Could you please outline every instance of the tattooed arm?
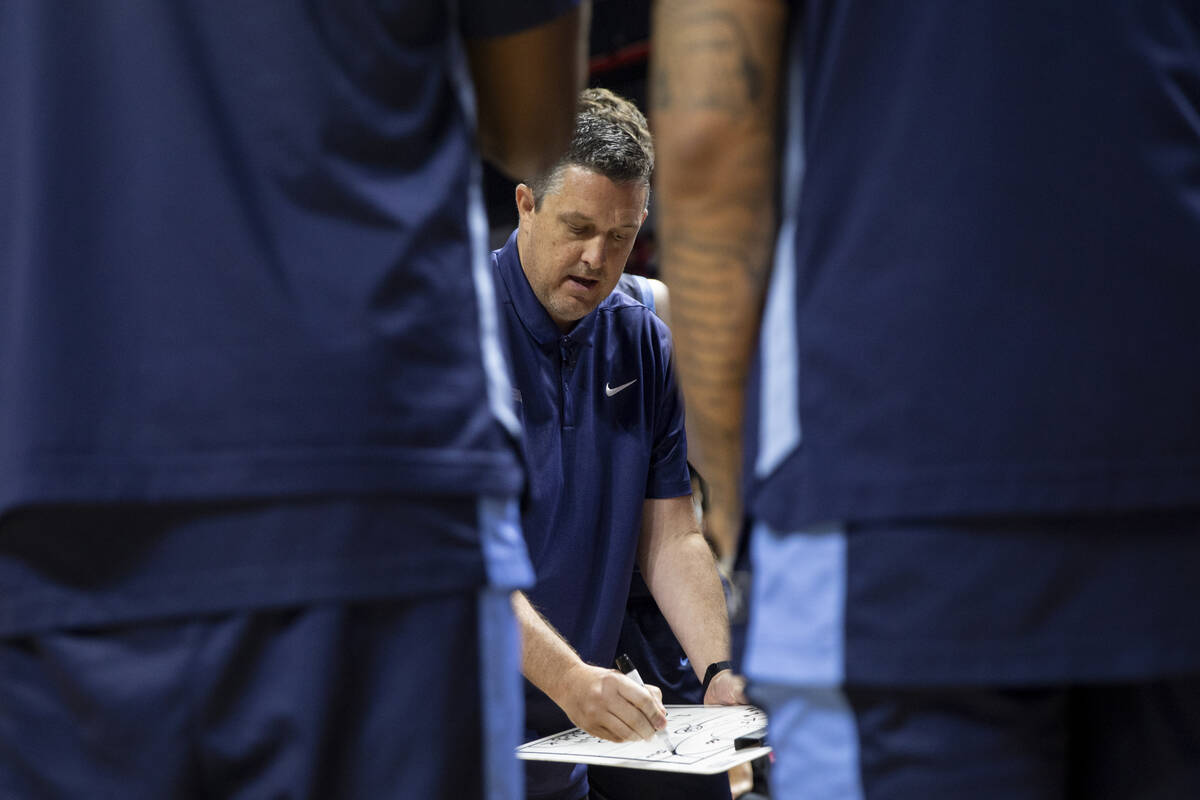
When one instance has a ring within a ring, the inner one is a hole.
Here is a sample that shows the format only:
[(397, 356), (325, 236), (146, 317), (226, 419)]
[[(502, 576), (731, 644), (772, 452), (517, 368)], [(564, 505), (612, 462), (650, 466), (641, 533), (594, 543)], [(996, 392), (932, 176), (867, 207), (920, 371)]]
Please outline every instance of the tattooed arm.
[(657, 149), (658, 228), (664, 281), (669, 285), (679, 373), (687, 403), (688, 435), (692, 457), (709, 484), (710, 499), (709, 526), (726, 564), (732, 559), (741, 517), (739, 490), (745, 383), (756, 338), (776, 224), (777, 129), (787, 9), (782, 0), (659, 0), (654, 8), (650, 98), (651, 122)]

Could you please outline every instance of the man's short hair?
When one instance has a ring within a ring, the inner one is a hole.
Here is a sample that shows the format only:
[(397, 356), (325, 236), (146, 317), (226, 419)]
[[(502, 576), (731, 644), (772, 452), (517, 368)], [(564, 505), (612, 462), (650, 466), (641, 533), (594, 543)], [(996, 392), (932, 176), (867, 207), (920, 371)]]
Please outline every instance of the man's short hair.
[(595, 172), (616, 183), (640, 182), (648, 186), (654, 163), (654, 149), (646, 117), (634, 103), (604, 88), (588, 88), (581, 93), (572, 138), (566, 152), (549, 171), (527, 182), (533, 191), (536, 207), (540, 207), (544, 195), (555, 190), (561, 181), (562, 173), (568, 166), (578, 166)]

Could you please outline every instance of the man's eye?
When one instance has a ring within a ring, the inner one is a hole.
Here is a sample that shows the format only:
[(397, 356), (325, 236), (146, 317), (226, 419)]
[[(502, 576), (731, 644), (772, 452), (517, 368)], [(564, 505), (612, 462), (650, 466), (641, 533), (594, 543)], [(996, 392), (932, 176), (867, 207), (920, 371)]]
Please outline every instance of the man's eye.
[(612, 235), (613, 239), (618, 242), (624, 242), (628, 237), (628, 235), (623, 233), (617, 233)]
[(577, 235), (582, 234), (585, 230), (585, 228), (581, 226), (569, 224), (567, 226), (570, 232)]

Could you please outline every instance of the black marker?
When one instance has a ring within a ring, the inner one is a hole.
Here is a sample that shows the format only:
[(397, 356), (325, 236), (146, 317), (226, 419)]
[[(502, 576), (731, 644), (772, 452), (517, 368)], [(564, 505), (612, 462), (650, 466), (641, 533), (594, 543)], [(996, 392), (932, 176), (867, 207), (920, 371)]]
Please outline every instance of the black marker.
[[(644, 682), (627, 654), (622, 654), (616, 658), (616, 668), (625, 675), (633, 680), (641, 686), (645, 686)], [(669, 736), (665, 728), (655, 732), (655, 736), (661, 737), (661, 740), (672, 755), (677, 755), (675, 747), (671, 742)]]

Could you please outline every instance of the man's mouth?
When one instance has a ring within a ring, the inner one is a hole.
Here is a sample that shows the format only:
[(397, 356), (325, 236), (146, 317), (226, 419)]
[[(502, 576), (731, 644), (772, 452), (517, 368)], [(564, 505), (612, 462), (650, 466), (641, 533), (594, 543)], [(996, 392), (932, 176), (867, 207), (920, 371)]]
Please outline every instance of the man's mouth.
[(576, 276), (568, 276), (569, 281), (574, 284), (589, 290), (599, 283), (598, 279), (592, 279)]

